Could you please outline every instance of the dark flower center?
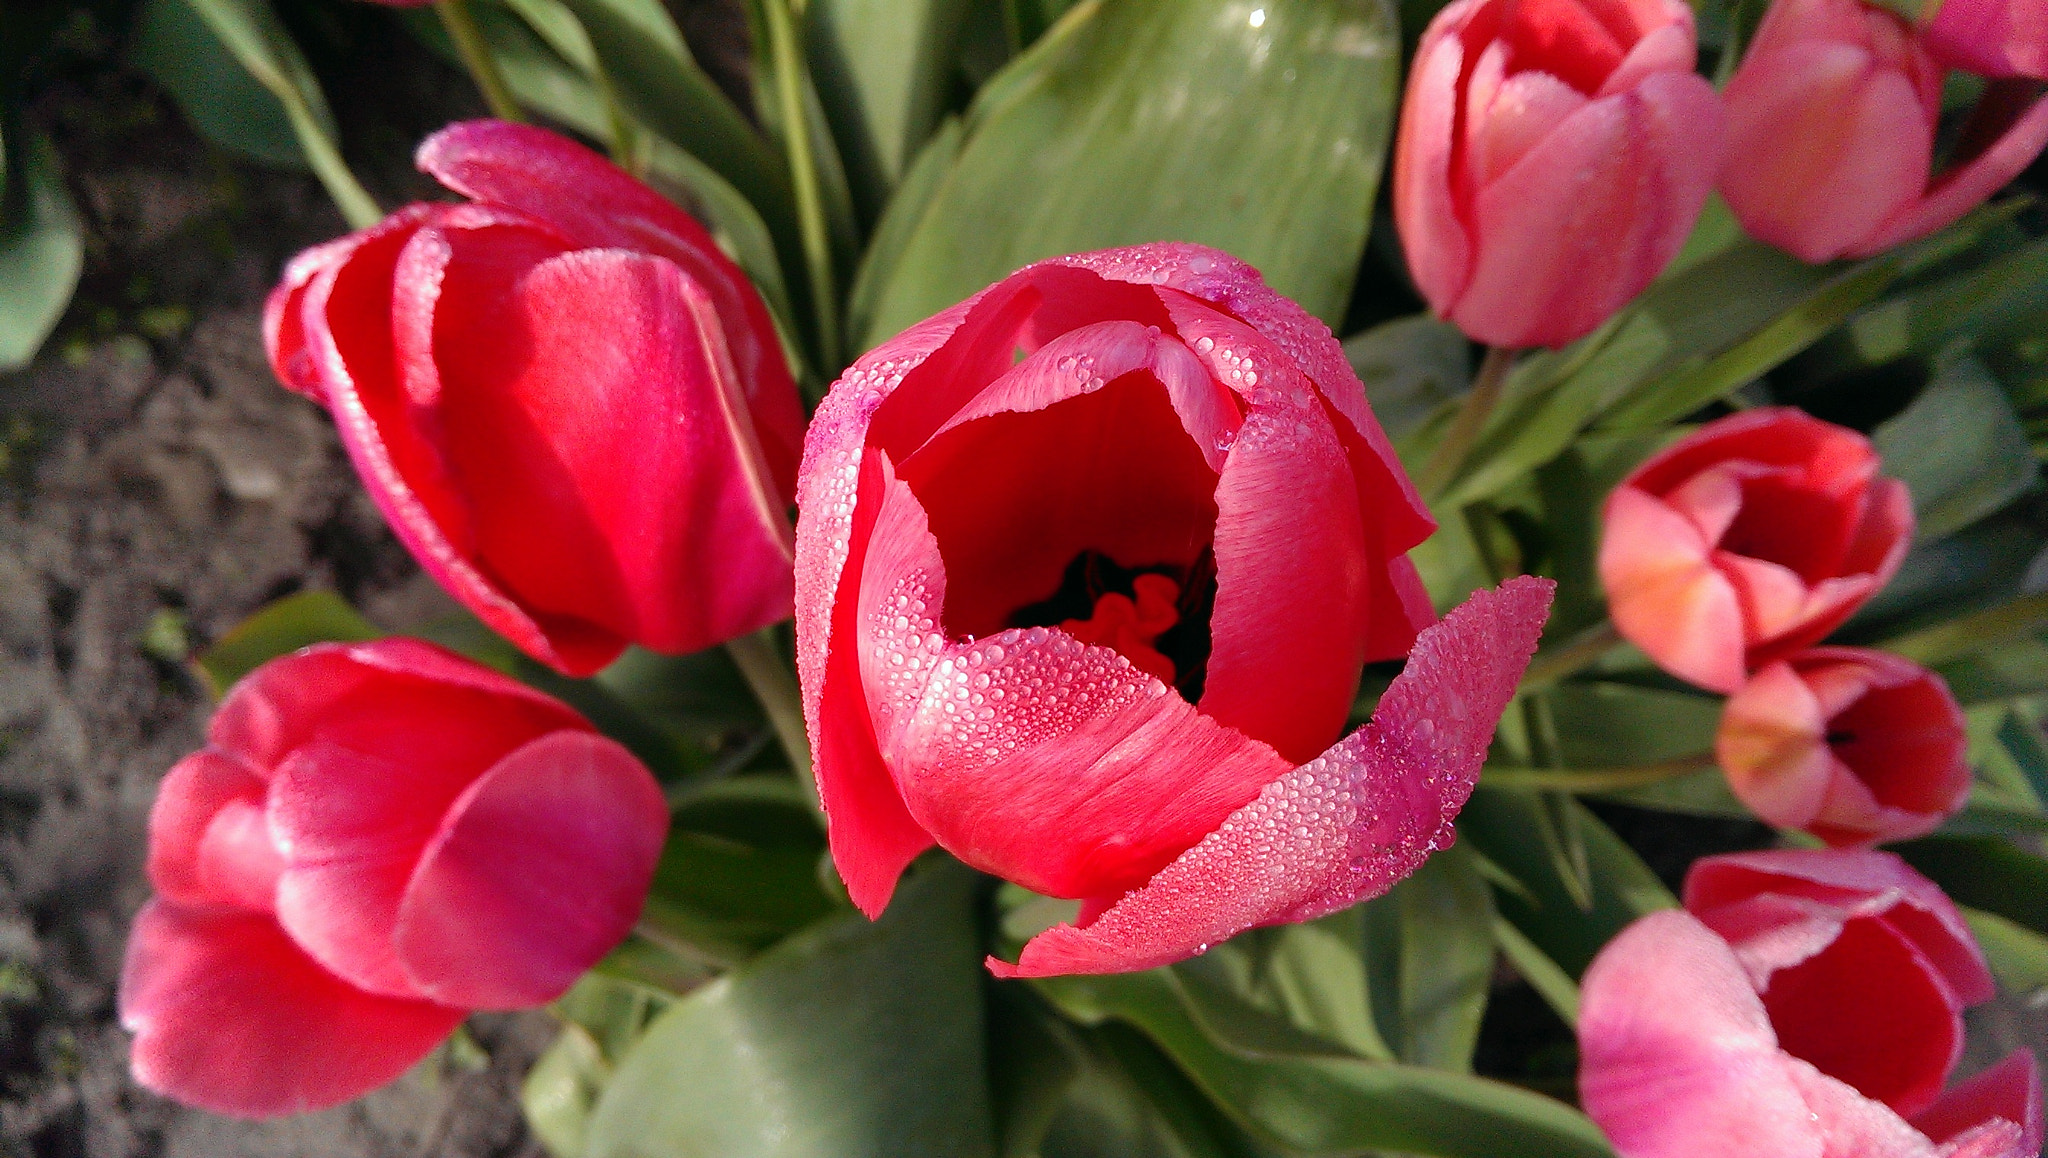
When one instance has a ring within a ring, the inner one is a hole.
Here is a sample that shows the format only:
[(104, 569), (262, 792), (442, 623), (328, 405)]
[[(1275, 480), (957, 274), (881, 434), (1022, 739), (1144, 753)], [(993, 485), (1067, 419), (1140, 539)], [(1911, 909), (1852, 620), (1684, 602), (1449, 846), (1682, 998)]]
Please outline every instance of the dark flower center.
[(1043, 600), (1019, 608), (1008, 618), (1007, 627), (1057, 626), (1085, 643), (1112, 647), (1135, 665), (1171, 685), (1191, 703), (1200, 701), (1211, 643), (1209, 622), (1217, 590), (1213, 553), (1206, 549), (1188, 567), (1154, 566), (1127, 569), (1099, 551), (1084, 550), (1070, 562), (1055, 593)]

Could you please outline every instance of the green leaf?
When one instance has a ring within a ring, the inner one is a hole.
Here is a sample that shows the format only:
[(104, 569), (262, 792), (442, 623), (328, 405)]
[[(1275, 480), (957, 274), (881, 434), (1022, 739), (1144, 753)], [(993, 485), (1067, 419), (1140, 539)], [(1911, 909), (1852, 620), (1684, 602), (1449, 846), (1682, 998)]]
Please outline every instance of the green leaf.
[(1470, 387), (1472, 368), (1469, 340), (1453, 325), (1426, 313), (1389, 321), (1345, 340), (1343, 347), (1349, 363), (1364, 384), (1374, 412), (1391, 439), (1399, 443), (1443, 412)]
[(807, 803), (791, 781), (781, 777), (746, 777), (710, 785), (686, 796), (676, 811), (655, 875), (643, 921), (719, 962), (736, 963), (833, 911), (833, 901), (821, 889), (817, 867), (826, 842)]
[(1933, 357), (1957, 338), (2015, 321), (2031, 321), (2038, 313), (2041, 295), (2048, 284), (2048, 238), (2013, 246), (2010, 238), (1997, 234), (1980, 245), (1964, 270), (1893, 295), (1857, 314), (1849, 323), (1817, 345), (1803, 364), (1813, 377), (1825, 380), (1885, 365), (1905, 357)]
[[(1611, 1149), (1591, 1121), (1564, 1104), (1515, 1087), (1467, 1075), (1349, 1056), (1273, 1051), (1271, 1042), (1285, 1033), (1278, 1029), (1251, 1040), (1215, 1034), (1216, 1023), (1197, 1020), (1181, 977), (1171, 969), (1119, 975), (1052, 978), (1032, 983), (1068, 1016), (1090, 1026), (1116, 1019), (1135, 1026), (1159, 1046), (1205, 1094), (1245, 1127), (1279, 1145), (1307, 1154), (1347, 1154), (1368, 1148), (1456, 1158), (1566, 1158), (1613, 1158)], [(1245, 1006), (1237, 1021), (1261, 1015)]]
[(2033, 1000), (2048, 987), (2048, 937), (1995, 914), (1965, 907), (1963, 913), (1999, 985), (2010, 993)]
[(2048, 860), (2022, 851), (2003, 838), (1933, 836), (1886, 846), (1936, 883), (1957, 903), (1990, 912), (2039, 933), (2048, 933)]
[(1493, 973), (1495, 912), (1491, 892), (1472, 852), (1461, 844), (1434, 855), (1386, 895), (1360, 907), (1366, 954), (1370, 963), (1372, 1004), (1379, 1029), (1401, 1062), (1469, 1073)]
[(63, 315), (82, 272), (84, 248), (79, 219), (64, 183), (59, 158), (48, 140), (37, 136), (23, 142), (14, 133), (0, 149), (6, 160), (7, 183), (0, 190), (0, 372), (26, 366)]
[(195, 662), (209, 690), (217, 699), (242, 677), (268, 661), (317, 643), (362, 641), (380, 638), (384, 633), (365, 620), (354, 608), (333, 592), (309, 589), (265, 605), (221, 637)]
[(661, 1016), (622, 1061), (590, 1121), (586, 1158), (956, 1158), (993, 1154), (982, 1010), (982, 967), (974, 911), (977, 877), (936, 858), (916, 866), (878, 922), (848, 912), (814, 926), (682, 1000)]
[(239, 65), (233, 55), (186, 0), (146, 0), (137, 11), (130, 46), (130, 59), (168, 91), (190, 123), (210, 142), (242, 156), (276, 166), (307, 168), (305, 156), (283, 104)]
[(1602, 681), (1573, 681), (1551, 688), (1546, 694), (1561, 746), (1560, 763), (1573, 768), (1639, 765), (1692, 756), (1713, 749), (1723, 706), (1721, 697)]
[(317, 80), (288, 31), (265, 0), (182, 0), (196, 13), (247, 74), (275, 98), (284, 111), (305, 158), (349, 223), (359, 229), (375, 223), (382, 213), (352, 175), (341, 157), (333, 119)]
[(905, 248), (958, 157), (963, 136), (960, 118), (950, 116), (934, 133), (903, 178), (875, 226), (848, 293), (845, 325), (847, 334), (856, 338), (874, 333), (869, 323), (879, 294), (892, 279)]
[(1878, 428), (1872, 437), (1887, 473), (1908, 484), (1917, 514), (1917, 537), (1924, 540), (1941, 538), (1991, 513), (2036, 484), (2039, 472), (2027, 435), (2004, 391), (1975, 357), (1961, 356), (1943, 359), (1933, 379), (1906, 410)]
[(1754, 814), (1734, 796), (1721, 770), (1717, 766), (1686, 775), (1634, 787), (1607, 790), (1597, 793), (1598, 798), (1637, 807), (1696, 815), (1745, 819), (1754, 819)]
[(1493, 934), (1501, 951), (1519, 975), (1530, 984), (1567, 1026), (1576, 1026), (1579, 1008), (1580, 996), (1576, 982), (1541, 949), (1506, 918), (1496, 918), (1493, 923)]
[(968, 0), (811, 0), (805, 10), (807, 49), (812, 77), (844, 163), (855, 205), (864, 220), (874, 221), (944, 115)]
[(650, 1019), (670, 1003), (645, 989), (592, 972), (581, 979), (550, 1007), (563, 1022), (557, 1038), (533, 1065), (521, 1087), (521, 1104), (532, 1130), (555, 1158), (581, 1158), (587, 1136), (590, 1114), (624, 1052), (640, 1037)]
[(1577, 977), (1605, 943), (1632, 921), (1653, 911), (1677, 906), (1675, 898), (1638, 856), (1600, 820), (1575, 802), (1564, 801), (1586, 854), (1591, 907), (1583, 910), (1572, 898), (1572, 889), (1539, 842), (1530, 838), (1543, 822), (1541, 795), (1533, 791), (1497, 788), (1481, 782), (1457, 821), (1460, 836), (1522, 884), (1526, 892), (1501, 889), (1496, 898), (1500, 911), (1561, 967)]
[(1341, 315), (1361, 255), (1392, 120), (1399, 57), (1389, 0), (1313, 0), (1258, 9), (1258, 24), (1238, 0), (1092, 0), (1076, 6), (1036, 44), (989, 82), (969, 112), (961, 153), (929, 204), (878, 300), (859, 345), (871, 345), (1035, 259), (1092, 248), (1173, 239), (1216, 245), (1258, 266), (1272, 285), (1327, 321)]

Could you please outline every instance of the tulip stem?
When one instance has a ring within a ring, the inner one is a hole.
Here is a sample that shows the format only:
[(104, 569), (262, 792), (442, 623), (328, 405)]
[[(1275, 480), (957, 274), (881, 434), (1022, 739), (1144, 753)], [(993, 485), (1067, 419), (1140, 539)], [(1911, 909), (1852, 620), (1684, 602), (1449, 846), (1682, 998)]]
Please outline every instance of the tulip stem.
[(821, 370), (833, 377), (840, 365), (838, 304), (829, 233), (817, 168), (812, 152), (803, 88), (806, 66), (789, 0), (765, 0), (762, 6), (767, 18), (770, 54), (774, 62), (778, 114), (794, 190), (800, 232), (814, 314)]
[(1512, 348), (1489, 346), (1470, 387), (1464, 396), (1443, 437), (1418, 474), (1417, 487), (1426, 502), (1434, 502), (1459, 472), (1499, 400), (1503, 385), (1516, 359), (1516, 351)]
[(511, 122), (521, 122), (525, 118), (497, 66), (467, 0), (435, 0), (435, 8), (463, 63), (481, 92), (492, 115), (498, 119)]
[(727, 642), (727, 651), (758, 700), (790, 761), (799, 786), (815, 808), (819, 805), (812, 767), (812, 757), (805, 728), (800, 688), (776, 641), (776, 627), (770, 627)]
[(1495, 787), (1583, 793), (1620, 790), (1657, 783), (1714, 767), (1717, 761), (1711, 752), (1703, 752), (1646, 765), (1580, 769), (1489, 766), (1481, 773), (1484, 782)]
[(1526, 693), (1548, 687), (1574, 674), (1597, 661), (1623, 641), (1611, 620), (1603, 619), (1558, 646), (1538, 653), (1526, 669), (1519, 690)]

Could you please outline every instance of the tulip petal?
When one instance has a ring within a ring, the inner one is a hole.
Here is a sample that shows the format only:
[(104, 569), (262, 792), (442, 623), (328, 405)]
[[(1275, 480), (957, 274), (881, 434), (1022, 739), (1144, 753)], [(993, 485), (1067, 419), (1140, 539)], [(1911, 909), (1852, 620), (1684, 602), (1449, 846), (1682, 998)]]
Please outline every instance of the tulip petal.
[(1138, 970), (1181, 960), (1255, 925), (1309, 919), (1382, 893), (1451, 839), (1450, 820), (1468, 797), (1498, 719), (1535, 647), (1553, 587), (1548, 581), (1520, 578), (1474, 596), (1420, 636), (1408, 665), (1383, 697), (1371, 723), (1308, 764), (1283, 776), (1142, 886), (1116, 902), (1085, 928), (1059, 924), (1028, 942), (1016, 966), (990, 958), (989, 969), (1001, 978)]
[(1654, 496), (1625, 483), (1612, 492), (1605, 506), (1598, 568), (1619, 633), (1644, 649), (1661, 667), (1705, 688), (1734, 692), (1745, 679), (1742, 614), (1735, 590), (1711, 564), (1707, 546), (1693, 523)]
[(707, 294), (714, 317), (744, 321), (722, 327), (737, 378), (775, 488), (785, 500), (794, 494), (794, 476), (803, 436), (803, 412), (765, 302), (702, 226), (662, 196), (593, 152), (552, 132), (498, 121), (473, 121), (450, 125), (421, 142), (415, 163), (448, 187), (482, 202), (509, 207), (552, 225), (584, 247), (628, 249), (655, 253), (672, 261)]
[(398, 908), (392, 941), (405, 972), (420, 992), (431, 1000), (472, 1009), (522, 1009), (555, 999), (627, 934), (640, 914), (668, 826), (668, 807), (660, 788), (642, 765), (617, 742), (589, 733), (564, 731), (539, 738), (508, 754), (456, 799), (422, 854)]
[(1707, 81), (1687, 72), (1656, 74), (1628, 93), (1596, 99), (1562, 121), (1543, 141), (1477, 194), (1473, 208), (1476, 235), (1481, 239), (1470, 282), (1448, 314), (1472, 337), (1500, 346), (1560, 346), (1592, 330), (1651, 283), (1683, 245), (1712, 187), (1721, 157), (1722, 115), (1719, 99)]
[[(473, 271), (469, 292), (444, 292), (435, 317), (435, 352), (444, 382), (440, 412), (451, 464), (469, 491), (492, 495), (473, 512), (479, 563), (502, 580), (551, 632), (629, 639), (668, 653), (696, 651), (781, 620), (790, 610), (792, 541), (783, 498), (767, 479), (756, 429), (733, 385), (734, 375), (714, 307), (702, 288), (665, 259), (614, 250), (583, 250), (534, 264), (503, 289), (502, 307), (483, 291), (490, 270)], [(563, 658), (562, 668), (580, 676), (594, 669)], [(611, 612), (602, 621), (586, 618), (593, 607)]]
[[(212, 826), (223, 810), (233, 804), (260, 807), (267, 787), (266, 778), (230, 753), (209, 747), (185, 757), (163, 777), (150, 813), (147, 872), (153, 888), (166, 898), (189, 904), (242, 904), (240, 896), (220, 894), (207, 869), (207, 845)], [(271, 904), (267, 899), (261, 904), (245, 906), (266, 912)]]
[(297, 948), (268, 916), (192, 909), (157, 899), (138, 912), (130, 937), (120, 985), (120, 1022), (135, 1035), (130, 1064), (139, 1084), (188, 1104), (243, 1117), (268, 1117), (323, 1109), (362, 1095), (394, 1079), (426, 1055), (460, 1023), (465, 1011), (420, 1001), (397, 1000), (361, 992), (324, 970)]
[(1889, 1107), (1858, 1092), (1855, 1088), (1794, 1057), (1786, 1067), (1793, 1085), (1804, 1100), (1822, 1137), (1822, 1158), (1935, 1158), (1933, 1145)]
[(1812, 690), (1782, 661), (1761, 670), (1726, 703), (1716, 741), (1716, 756), (1734, 793), (1763, 820), (1779, 827), (1802, 828), (1819, 816), (1836, 762), (1826, 744), (1827, 720)]
[(1446, 8), (1430, 23), (1411, 69), (1396, 140), (1393, 176), (1394, 213), (1411, 277), (1420, 293), (1438, 314), (1448, 314), (1470, 283), (1473, 258), (1470, 217), (1453, 188), (1460, 84), (1465, 66), (1465, 48), (1452, 23), (1478, 6), (1480, 0), (1466, 0)]
[(1887, 920), (1907, 933), (1936, 967), (1963, 1006), (1978, 1004), (1994, 996), (1995, 985), (1974, 938), (1953, 902), (1934, 884), (1893, 854), (1866, 850), (1834, 850), (1821, 855), (1809, 850), (1769, 850), (1718, 855), (1695, 862), (1684, 883), (1684, 904), (1689, 911), (1702, 912), (1760, 893), (1780, 893), (1837, 905), (1853, 905), (1875, 895), (1894, 894), (1899, 901), (1885, 913)]
[(308, 349), (305, 305), (311, 284), (322, 275), (351, 262), (385, 271), (387, 276), (414, 227), (436, 214), (438, 207), (413, 203), (394, 212), (377, 225), (301, 252), (287, 264), (279, 283), (266, 298), (262, 321), (265, 350), (276, 377), (287, 388), (325, 405), (328, 392), (319, 374), (320, 367)]
[[(1913, 1118), (1913, 1125), (1937, 1144), (1947, 1143), (1998, 1119), (2013, 1126), (2005, 1153), (2014, 1158), (2035, 1158), (2043, 1142), (2043, 1100), (2039, 1064), (2031, 1050), (2018, 1049), (1998, 1063), (1948, 1090), (1934, 1105)], [(2003, 1153), (1999, 1150), (1985, 1145), (1986, 1158)], [(1944, 1150), (1944, 1158), (1953, 1157)]]
[(1959, 169), (1942, 173), (1925, 196), (1905, 203), (1845, 252), (1849, 256), (1867, 256), (1931, 233), (1956, 221), (2012, 180), (2048, 147), (2048, 97), (2039, 98), (1990, 147)]
[(1990, 77), (2025, 76), (2048, 80), (2048, 9), (2028, 0), (1944, 0), (1921, 35), (1929, 50), (1946, 64)]
[(1823, 1158), (1819, 1126), (1792, 1084), (1792, 1062), (1780, 1052), (1766, 1013), (1729, 946), (1686, 912), (1659, 912), (1631, 924), (1602, 950), (1583, 978), (1578, 1033), (1581, 1056), (1579, 1086), (1583, 1108), (1628, 1158)]

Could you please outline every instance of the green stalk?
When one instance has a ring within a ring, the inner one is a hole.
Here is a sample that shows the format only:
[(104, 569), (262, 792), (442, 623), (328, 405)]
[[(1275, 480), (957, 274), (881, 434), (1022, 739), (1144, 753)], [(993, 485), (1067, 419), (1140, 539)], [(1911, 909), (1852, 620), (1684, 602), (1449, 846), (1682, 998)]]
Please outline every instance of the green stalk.
[(1525, 693), (1548, 687), (1574, 674), (1597, 661), (1622, 642), (1612, 621), (1603, 619), (1559, 645), (1538, 653), (1526, 669), (1519, 689)]
[(821, 369), (831, 373), (840, 365), (840, 342), (836, 280), (833, 269), (830, 237), (817, 170), (812, 154), (802, 86), (806, 66), (789, 0), (762, 0), (768, 26), (770, 55), (774, 63), (777, 105), (794, 191), (803, 251), (814, 310)]
[(770, 724), (789, 758), (799, 786), (813, 806), (820, 808), (812, 767), (812, 756), (805, 728), (800, 688), (790, 667), (783, 659), (776, 641), (776, 628), (771, 627), (730, 641), (725, 646), (752, 691), (761, 704)]
[(1713, 753), (1702, 753), (1644, 765), (1584, 769), (1490, 766), (1482, 771), (1483, 782), (1496, 787), (1584, 793), (1617, 790), (1657, 783), (1713, 767), (1716, 763)]
[(1416, 476), (1416, 485), (1424, 500), (1433, 503), (1459, 472), (1499, 400), (1503, 385), (1516, 358), (1516, 350), (1489, 346), (1481, 365), (1442, 439)]
[(310, 166), (352, 230), (368, 228), (382, 219), (383, 213), (375, 201), (352, 174), (341, 155), (296, 92), (287, 85), (273, 90), (282, 102)]
[(469, 6), (469, 0), (436, 0), (435, 8), (460, 57), (483, 96), (493, 116), (503, 121), (520, 122), (525, 118), (500, 72)]

